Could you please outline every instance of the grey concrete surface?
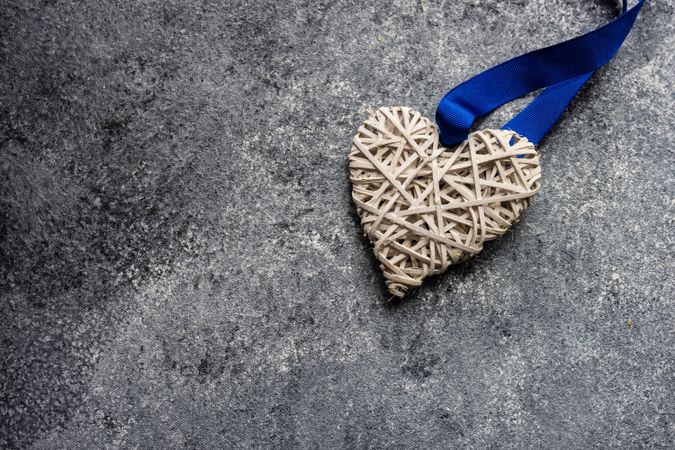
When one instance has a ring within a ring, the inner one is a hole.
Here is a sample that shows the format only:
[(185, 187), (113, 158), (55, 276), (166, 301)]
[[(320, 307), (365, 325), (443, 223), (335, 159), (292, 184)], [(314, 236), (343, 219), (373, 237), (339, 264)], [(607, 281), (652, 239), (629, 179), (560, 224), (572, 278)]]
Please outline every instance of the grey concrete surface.
[[(314, 1), (46, 1), (0, 0), (0, 221), (0, 396), (0, 447), (33, 448), (668, 448), (675, 442), (673, 393), (674, 253), (674, 26), (672, 1), (649, 0), (633, 32), (613, 62), (595, 76), (542, 145), (543, 189), (519, 225), (473, 260), (431, 280), (404, 302), (390, 303), (369, 244), (364, 240), (351, 202), (346, 159), (351, 137), (369, 110), (382, 105), (410, 105), (432, 117), (438, 99), (455, 84), (501, 60), (585, 32), (609, 20), (617, 11), (609, 1)], [(488, 117), (484, 125), (498, 126), (525, 103), (521, 100)]]

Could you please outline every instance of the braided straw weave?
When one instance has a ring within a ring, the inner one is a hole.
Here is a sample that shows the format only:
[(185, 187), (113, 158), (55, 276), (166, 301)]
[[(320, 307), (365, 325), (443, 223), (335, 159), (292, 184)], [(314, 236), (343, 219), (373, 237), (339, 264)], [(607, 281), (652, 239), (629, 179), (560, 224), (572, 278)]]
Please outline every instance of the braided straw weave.
[(355, 135), (349, 159), (352, 194), (365, 233), (374, 245), (374, 251), (385, 277), (388, 289), (393, 296), (403, 297), (409, 288), (419, 286), (426, 276), (442, 272), (450, 265), (464, 260), (480, 251), (484, 242), (504, 234), (528, 206), (540, 185), (539, 157), (534, 145), (512, 131), (487, 129), (470, 134), (467, 140), (452, 149), (442, 147), (439, 143), (438, 129), (432, 122), (413, 109), (404, 107), (385, 107), (379, 109), (366, 120)]

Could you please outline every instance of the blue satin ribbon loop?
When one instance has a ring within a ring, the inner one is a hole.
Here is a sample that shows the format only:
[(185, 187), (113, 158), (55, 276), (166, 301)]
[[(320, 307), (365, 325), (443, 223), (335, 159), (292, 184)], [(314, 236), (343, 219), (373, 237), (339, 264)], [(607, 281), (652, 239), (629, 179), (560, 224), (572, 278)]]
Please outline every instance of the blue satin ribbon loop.
[(640, 0), (632, 9), (627, 9), (627, 1), (623, 0), (622, 13), (617, 19), (595, 30), (567, 41), (519, 56), (488, 69), (459, 85), (446, 94), (440, 102), (436, 114), (436, 121), (439, 127), (443, 145), (450, 146), (465, 140), (474, 121), (506, 103), (535, 90), (545, 88), (535, 100), (502, 128), (515, 131), (535, 144), (539, 142), (555, 123), (576, 94), (596, 70), (611, 60), (629, 33), (645, 0)]

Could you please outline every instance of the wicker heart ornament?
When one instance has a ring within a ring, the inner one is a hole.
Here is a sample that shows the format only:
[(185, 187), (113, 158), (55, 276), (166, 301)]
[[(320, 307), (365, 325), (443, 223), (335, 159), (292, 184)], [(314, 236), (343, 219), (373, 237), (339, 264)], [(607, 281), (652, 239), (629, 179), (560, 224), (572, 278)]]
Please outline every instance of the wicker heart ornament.
[(533, 144), (513, 131), (488, 129), (471, 133), (466, 140), (453, 148), (445, 148), (440, 144), (437, 126), (414, 109), (403, 107), (384, 107), (377, 110), (362, 124), (354, 138), (349, 160), (352, 195), (365, 233), (372, 243), (389, 291), (394, 297), (403, 297), (409, 289), (420, 285), (425, 277), (445, 271), (448, 267), (480, 252), (484, 243), (504, 234), (529, 205), (540, 184), (539, 156)]

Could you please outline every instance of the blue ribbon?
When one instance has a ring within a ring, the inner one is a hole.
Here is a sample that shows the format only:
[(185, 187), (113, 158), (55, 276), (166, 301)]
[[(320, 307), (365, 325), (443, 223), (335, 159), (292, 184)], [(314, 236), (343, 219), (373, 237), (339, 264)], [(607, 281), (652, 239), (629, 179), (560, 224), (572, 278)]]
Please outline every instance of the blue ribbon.
[(440, 102), (436, 114), (436, 121), (440, 129), (441, 141), (444, 146), (451, 146), (466, 139), (470, 129), (476, 118), (487, 114), (502, 105), (535, 90), (546, 88), (524, 109), (502, 128), (515, 131), (537, 145), (551, 128), (580, 89), (596, 70), (611, 60), (629, 33), (645, 0), (641, 0), (631, 9), (627, 10), (626, 0), (623, 0), (622, 14), (611, 22), (591, 32), (564, 42), (519, 56), (491, 68), (462, 83), (446, 94)]

